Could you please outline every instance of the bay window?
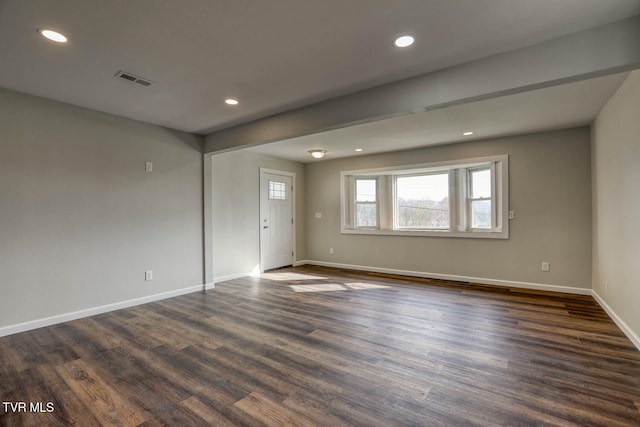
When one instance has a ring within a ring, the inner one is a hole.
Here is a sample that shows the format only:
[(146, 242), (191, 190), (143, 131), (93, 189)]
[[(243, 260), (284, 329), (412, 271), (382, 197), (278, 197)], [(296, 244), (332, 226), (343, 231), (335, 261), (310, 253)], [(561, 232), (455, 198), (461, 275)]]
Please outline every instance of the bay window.
[(458, 237), (508, 238), (507, 210), (508, 206), (508, 155), (481, 158), (355, 171), (345, 171), (341, 173), (342, 197), (342, 233), (423, 236)]

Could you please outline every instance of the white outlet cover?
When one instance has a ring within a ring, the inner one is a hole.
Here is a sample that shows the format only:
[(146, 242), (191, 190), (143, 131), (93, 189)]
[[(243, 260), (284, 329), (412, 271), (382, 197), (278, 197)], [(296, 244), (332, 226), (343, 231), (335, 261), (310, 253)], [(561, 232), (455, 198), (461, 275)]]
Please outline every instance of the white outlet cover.
[(321, 219), (322, 217), (322, 212), (316, 212), (315, 214), (315, 218), (317, 219)]
[(145, 165), (145, 171), (150, 172), (154, 171), (153, 170), (153, 163), (151, 162), (146, 162)]

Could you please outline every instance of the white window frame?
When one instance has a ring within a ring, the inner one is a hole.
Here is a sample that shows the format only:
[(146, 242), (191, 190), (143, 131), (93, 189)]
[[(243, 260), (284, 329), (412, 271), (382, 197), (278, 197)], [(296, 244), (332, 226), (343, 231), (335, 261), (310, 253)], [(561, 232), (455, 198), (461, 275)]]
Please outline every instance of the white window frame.
[[(341, 234), (362, 234), (439, 237), (488, 238), (509, 239), (508, 211), (509, 205), (509, 174), (508, 155), (497, 155), (484, 157), (362, 170), (341, 171), (341, 205), (342, 211)], [(449, 229), (400, 228), (397, 223), (396, 188), (396, 176), (422, 175), (449, 172), (449, 195), (450, 225)], [(469, 171), (490, 167), (492, 180), (492, 224), (491, 228), (472, 229), (470, 217)], [(377, 179), (376, 205), (377, 227), (355, 227), (355, 179)]]
[[(470, 168), (466, 168), (467, 191), (465, 191), (466, 195), (466, 222), (470, 230), (482, 232), (483, 231), (495, 231), (497, 226), (496, 219), (496, 204), (494, 203), (495, 197), (495, 163), (492, 162), (488, 165)], [(485, 201), (487, 200), (491, 201), (491, 223), (489, 228), (472, 228), (472, 205), (473, 201)], [(484, 171), (482, 170), (489, 170), (491, 178), (490, 190), (491, 192), (489, 197), (472, 197), (473, 190), (472, 185), (472, 172)]]
[(451, 193), (451, 178), (452, 170), (446, 171), (427, 171), (419, 173), (409, 173), (411, 174), (397, 173), (392, 175), (393, 183), (393, 225), (394, 223), (393, 229), (399, 231), (410, 231), (414, 230), (423, 231), (450, 231), (453, 223), (452, 219), (451, 202), (449, 206), (449, 224), (447, 228), (410, 227), (402, 226), (399, 225), (399, 209), (397, 197), (397, 182), (398, 178), (437, 175), (447, 175), (449, 180), (449, 201), (452, 200)]

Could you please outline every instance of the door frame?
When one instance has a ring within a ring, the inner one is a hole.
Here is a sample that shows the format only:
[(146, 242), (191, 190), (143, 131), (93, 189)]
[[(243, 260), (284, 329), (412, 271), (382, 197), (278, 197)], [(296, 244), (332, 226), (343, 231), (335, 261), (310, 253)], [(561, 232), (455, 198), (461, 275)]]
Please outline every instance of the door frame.
[(297, 217), (296, 216), (296, 172), (290, 172), (261, 167), (259, 168), (258, 203), (258, 222), (257, 222), (259, 237), (259, 245), (260, 259), (259, 257), (260, 272), (264, 273), (264, 246), (262, 240), (262, 202), (263, 180), (262, 178), (265, 173), (290, 177), (292, 181), (291, 201), (291, 208), (293, 221), (292, 228), (292, 249), (293, 253), (292, 258), (292, 265), (295, 264), (297, 255), (296, 240)]

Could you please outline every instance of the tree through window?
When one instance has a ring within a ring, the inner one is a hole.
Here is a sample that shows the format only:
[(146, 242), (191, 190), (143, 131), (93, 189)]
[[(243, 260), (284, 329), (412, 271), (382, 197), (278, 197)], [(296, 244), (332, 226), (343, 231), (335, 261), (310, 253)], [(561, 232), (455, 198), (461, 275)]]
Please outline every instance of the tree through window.
[(396, 177), (396, 196), (395, 201), (397, 216), (397, 228), (442, 229), (450, 229), (449, 184), (449, 173), (432, 174)]
[(361, 227), (377, 227), (377, 179), (356, 179), (356, 226)]

